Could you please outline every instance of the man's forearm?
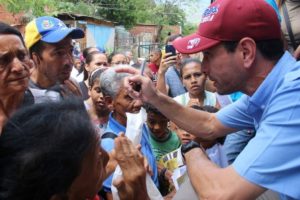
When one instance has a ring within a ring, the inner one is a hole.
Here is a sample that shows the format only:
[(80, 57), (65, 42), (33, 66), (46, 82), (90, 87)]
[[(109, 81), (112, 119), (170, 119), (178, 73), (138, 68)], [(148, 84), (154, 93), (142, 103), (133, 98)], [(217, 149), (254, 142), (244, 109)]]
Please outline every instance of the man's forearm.
[(205, 138), (214, 138), (219, 135), (215, 135), (213, 116), (211, 113), (199, 111), (194, 109), (185, 107), (177, 103), (176, 101), (160, 92), (157, 92), (156, 95), (151, 98), (149, 103), (153, 104), (156, 107), (169, 119), (181, 128), (192, 134)]
[[(185, 153), (185, 158), (187, 166), (187, 170), (192, 184), (200, 200), (201, 199), (228, 199), (233, 200), (237, 199), (250, 200), (255, 199), (266, 190), (259, 186), (249, 182), (238, 174), (233, 168), (232, 166), (225, 168), (220, 168), (208, 159), (204, 151), (199, 148), (192, 148), (189, 152)], [(250, 190), (245, 190), (246, 187)]]
[(186, 152), (185, 157), (187, 168), (188, 173), (192, 184), (200, 200), (201, 199), (205, 199), (212, 196), (210, 195), (217, 191), (214, 184), (211, 179), (212, 178), (214, 177), (214, 173), (219, 169), (216, 165), (209, 160), (204, 151), (199, 148), (194, 148), (187, 153)]

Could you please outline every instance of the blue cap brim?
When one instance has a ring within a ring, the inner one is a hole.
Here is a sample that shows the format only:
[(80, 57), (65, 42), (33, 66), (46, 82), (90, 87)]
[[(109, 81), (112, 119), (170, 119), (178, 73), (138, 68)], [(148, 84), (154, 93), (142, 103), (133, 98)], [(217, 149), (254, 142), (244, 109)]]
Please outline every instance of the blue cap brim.
[(48, 34), (43, 36), (41, 39), (43, 41), (49, 43), (55, 43), (59, 42), (65, 38), (65, 37), (69, 36), (73, 39), (79, 39), (84, 37), (84, 33), (81, 29), (77, 28), (62, 28), (64, 29), (60, 29), (53, 31), (49, 32)]

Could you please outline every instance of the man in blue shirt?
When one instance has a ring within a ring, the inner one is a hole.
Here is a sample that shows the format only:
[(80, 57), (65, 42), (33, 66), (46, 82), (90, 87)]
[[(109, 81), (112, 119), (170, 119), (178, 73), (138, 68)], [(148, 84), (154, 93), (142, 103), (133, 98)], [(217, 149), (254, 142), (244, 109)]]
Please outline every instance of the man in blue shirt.
[[(127, 121), (126, 112), (131, 113), (136, 113), (140, 111), (142, 104), (141, 100), (136, 100), (130, 97), (128, 93), (122, 84), (124, 78), (130, 74), (123, 73), (116, 73), (113, 68), (111, 68), (103, 72), (100, 77), (100, 82), (101, 90), (105, 98), (106, 103), (112, 105), (113, 109), (109, 116), (109, 120), (105, 132), (102, 136), (101, 144), (103, 148), (108, 152), (112, 151), (114, 147), (114, 138), (120, 134), (120, 132), (126, 132), (126, 125)], [(158, 187), (158, 174), (155, 157), (152, 151), (151, 146), (149, 139), (149, 134), (145, 124), (142, 129), (141, 148), (142, 154), (146, 157), (150, 167), (153, 172), (152, 179)], [(103, 189), (107, 194), (108, 200), (111, 195), (112, 175), (103, 182)]]
[[(191, 35), (176, 41), (173, 44), (180, 53), (194, 53), (202, 51), (204, 56), (202, 64), (202, 69), (214, 83), (219, 94), (229, 94), (239, 90), (246, 94), (238, 101), (222, 109), (216, 114), (210, 114), (181, 106), (168, 97), (157, 91), (148, 78), (136, 75), (125, 80), (125, 86), (131, 96), (149, 102), (157, 108), (167, 117), (176, 124), (187, 131), (206, 139), (219, 137), (244, 129), (256, 129), (256, 135), (238, 156), (231, 166), (221, 169), (214, 165), (200, 148), (194, 144), (190, 144), (182, 151), (186, 161), (188, 173), (192, 184), (200, 199), (255, 199), (267, 189), (275, 191), (281, 194), (282, 199), (300, 199), (300, 191), (298, 187), (300, 180), (300, 133), (300, 64), (288, 52), (284, 53), (279, 21), (273, 8), (263, 0), (253, 0), (249, 1), (241, 0), (217, 0), (204, 12), (197, 33)], [(141, 91), (134, 90), (132, 84), (141, 84)], [(122, 68), (118, 72), (126, 71), (137, 74), (133, 69)]]

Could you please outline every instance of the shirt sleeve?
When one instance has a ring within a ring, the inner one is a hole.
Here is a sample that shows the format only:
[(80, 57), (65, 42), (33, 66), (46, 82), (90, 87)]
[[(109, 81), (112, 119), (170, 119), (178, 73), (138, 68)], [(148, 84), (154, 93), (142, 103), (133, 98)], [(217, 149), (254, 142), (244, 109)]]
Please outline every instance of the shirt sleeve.
[(298, 187), (300, 178), (300, 136), (299, 132), (300, 128), (300, 80), (295, 84), (286, 86), (279, 92), (273, 95), (262, 116), (257, 131), (256, 135), (239, 155), (233, 164), (234, 169), (243, 177), (249, 181), (256, 184), (296, 199), (300, 199), (300, 191)]
[(254, 127), (254, 123), (252, 117), (248, 114), (248, 106), (249, 102), (248, 100), (248, 96), (245, 95), (242, 97), (237, 101), (223, 108), (219, 111), (216, 114), (219, 121), (224, 125), (228, 127), (233, 128), (238, 130), (249, 129), (253, 129)]

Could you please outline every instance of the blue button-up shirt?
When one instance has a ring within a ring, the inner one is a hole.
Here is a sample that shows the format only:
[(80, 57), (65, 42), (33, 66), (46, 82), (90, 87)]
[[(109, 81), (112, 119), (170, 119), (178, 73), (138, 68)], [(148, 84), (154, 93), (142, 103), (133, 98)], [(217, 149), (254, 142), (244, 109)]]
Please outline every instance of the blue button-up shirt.
[(251, 97), (245, 95), (239, 100), (233, 104), (226, 107), (217, 113), (217, 118), (226, 126), (238, 129), (247, 129), (255, 128), (257, 132), (255, 137), (250, 141), (234, 162), (233, 166), (239, 175), (251, 182), (261, 186), (281, 193), (282, 199), (300, 199), (300, 192), (299, 188), (300, 180), (300, 62), (297, 62), (287, 51), (278, 62), (256, 91)]

